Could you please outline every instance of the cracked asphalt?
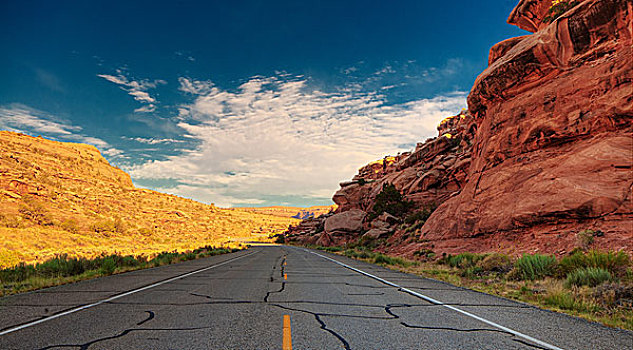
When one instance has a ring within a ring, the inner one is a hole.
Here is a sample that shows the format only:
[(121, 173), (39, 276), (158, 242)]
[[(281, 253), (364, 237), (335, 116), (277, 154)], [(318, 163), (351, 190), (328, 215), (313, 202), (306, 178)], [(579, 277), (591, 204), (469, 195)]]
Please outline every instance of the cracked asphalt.
[[(504, 330), (451, 309), (448, 305), (562, 349), (633, 349), (633, 332), (613, 329), (577, 318), (542, 310), (528, 305), (330, 254), (318, 253), (443, 303), (433, 303), (333, 262), (302, 248), (281, 246), (258, 246), (245, 251), (101, 278), (8, 297), (0, 298), (0, 333), (24, 324), (29, 326), (0, 336), (0, 349), (282, 349), (283, 315), (290, 315), (290, 329), (293, 349), (538, 349), (547, 348)], [(222, 265), (129, 294), (121, 294), (218, 264)], [(98, 305), (50, 319), (53, 315), (94, 303)], [(30, 324), (38, 319), (44, 322)]]

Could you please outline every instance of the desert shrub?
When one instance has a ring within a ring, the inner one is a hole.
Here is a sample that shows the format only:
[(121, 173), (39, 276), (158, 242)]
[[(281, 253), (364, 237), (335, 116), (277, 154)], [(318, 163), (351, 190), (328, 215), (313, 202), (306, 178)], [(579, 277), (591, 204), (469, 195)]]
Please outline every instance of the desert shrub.
[(578, 246), (585, 250), (589, 249), (589, 248), (594, 242), (594, 236), (596, 232), (593, 230), (582, 230), (576, 234), (576, 238)]
[(629, 309), (633, 308), (633, 284), (626, 284), (621, 282), (619, 283), (605, 283), (598, 286), (594, 289), (593, 296), (599, 303), (605, 306), (612, 306), (619, 305)]
[(162, 252), (160, 253), (150, 261), (151, 264), (155, 266), (166, 265), (173, 263), (177, 258), (179, 254), (178, 253), (174, 251), (175, 252)]
[(625, 276), (627, 268), (631, 267), (631, 259), (625, 252), (621, 251), (615, 252), (611, 251), (607, 252), (603, 252), (595, 250), (592, 250), (586, 253), (579, 251), (574, 252), (573, 254), (562, 258), (559, 264), (560, 275), (565, 276), (574, 270), (592, 267), (595, 268), (601, 268), (608, 271), (613, 274), (619, 276)]
[(364, 251), (358, 251), (354, 249), (347, 249), (342, 253), (346, 256), (352, 258), (361, 258), (365, 259), (370, 257), (370, 254)]
[(384, 212), (386, 212), (397, 217), (402, 217), (413, 207), (414, 203), (410, 201), (405, 200), (400, 192), (395, 187), (393, 184), (383, 184), (381, 192), (375, 197), (375, 203), (369, 216), (370, 221), (376, 218)]
[(126, 226), (121, 219), (117, 218), (113, 220), (109, 219), (101, 220), (93, 223), (90, 227), (90, 230), (97, 233), (125, 233), (126, 229)]
[(513, 262), (511, 258), (507, 255), (499, 253), (494, 253), (486, 256), (482, 259), (477, 262), (477, 267), (481, 268), (483, 272), (492, 272), (504, 274), (509, 272), (513, 267)]
[(94, 222), (94, 223), (90, 225), (90, 230), (97, 233), (100, 233), (115, 232), (115, 228), (114, 221), (112, 220), (102, 220), (100, 221)]
[(105, 275), (109, 275), (113, 274), (117, 267), (117, 266), (116, 262), (113, 256), (109, 256), (104, 258), (101, 262), (99, 272)]
[(338, 246), (334, 246), (332, 247), (324, 247), (323, 251), (324, 250), (330, 252), (339, 252), (343, 250), (343, 248)]
[(481, 276), (485, 274), (485, 271), (479, 266), (472, 266), (462, 270), (460, 274), (462, 277), (471, 278), (475, 278)]
[(541, 279), (547, 276), (552, 276), (555, 272), (557, 264), (555, 257), (546, 255), (537, 254), (531, 255), (525, 254), (515, 262), (514, 266), (516, 270), (515, 276), (519, 279), (524, 280), (532, 280)]
[(579, 309), (581, 305), (580, 305), (570, 293), (566, 292), (562, 292), (558, 291), (560, 292), (555, 292), (551, 293), (545, 297), (543, 301), (546, 305), (556, 307), (560, 309), (567, 310), (575, 310)]
[(404, 221), (404, 223), (408, 225), (412, 225), (416, 223), (416, 222), (420, 222), (424, 223), (430, 216), (437, 206), (434, 204), (431, 204), (424, 206), (423, 209), (414, 212), (414, 213), (407, 215)]
[(76, 220), (72, 219), (67, 219), (63, 221), (62, 221), (59, 226), (64, 230), (68, 232), (75, 233), (79, 232), (78, 231), (78, 225)]
[(75, 258), (75, 257), (70, 258), (64, 253), (44, 262), (36, 264), (35, 268), (38, 275), (46, 277), (55, 277), (59, 276), (66, 277), (80, 274), (85, 271), (84, 259)]
[(601, 268), (590, 267), (588, 268), (584, 268), (578, 269), (568, 274), (565, 283), (565, 287), (570, 288), (573, 286), (581, 286), (585, 285), (587, 286), (594, 287), (608, 281), (612, 281), (612, 277), (610, 272), (606, 270)]
[(578, 1), (560, 0), (553, 0), (551, 5), (547, 12), (547, 16), (543, 17), (543, 22), (547, 23), (551, 23), (563, 14), (572, 8), (578, 5), (579, 3)]
[(377, 253), (373, 259), (373, 262), (377, 264), (395, 265), (399, 265), (404, 267), (412, 265), (411, 264), (411, 263), (401, 258), (388, 256), (380, 253)]
[(18, 211), (23, 218), (32, 222), (38, 225), (49, 226), (53, 224), (53, 223), (49, 216), (48, 210), (46, 210), (42, 204), (33, 200), (26, 200), (21, 205)]
[(32, 276), (36, 276), (36, 271), (34, 265), (27, 265), (22, 262), (15, 266), (16, 267), (1, 269), (0, 272), (0, 283), (18, 282), (23, 281)]
[(124, 256), (114, 255), (112, 257), (114, 258), (116, 263), (118, 267), (136, 267), (142, 265), (146, 262), (146, 259), (142, 257), (135, 257), (131, 255)]
[(444, 258), (442, 262), (452, 267), (457, 268), (464, 268), (474, 267), (477, 262), (481, 260), (486, 256), (485, 254), (465, 253), (461, 253), (455, 256), (449, 254), (448, 256)]
[(428, 249), (421, 249), (413, 253), (414, 256), (417, 256), (426, 259), (432, 259), (436, 257), (436, 253), (432, 250)]
[(182, 254), (179, 259), (182, 261), (192, 260), (196, 259), (196, 254), (192, 252), (189, 252)]

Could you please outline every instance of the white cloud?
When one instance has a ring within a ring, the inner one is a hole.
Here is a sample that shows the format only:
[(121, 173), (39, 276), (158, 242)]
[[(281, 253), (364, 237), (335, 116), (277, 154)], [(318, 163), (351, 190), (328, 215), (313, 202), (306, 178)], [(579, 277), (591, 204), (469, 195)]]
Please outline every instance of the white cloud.
[(156, 108), (157, 107), (153, 104), (151, 103), (148, 105), (146, 105), (135, 109), (134, 112), (139, 113), (147, 113), (154, 112)]
[(208, 94), (211, 92), (214, 85), (211, 81), (198, 81), (183, 77), (180, 77), (178, 80), (180, 85), (178, 90), (188, 93), (196, 95), (201, 95)]
[(29, 134), (40, 134), (55, 139), (85, 143), (95, 146), (104, 154), (113, 157), (124, 158), (122, 151), (113, 147), (103, 140), (98, 138), (85, 135), (81, 133), (82, 128), (71, 124), (45, 112), (30, 107), (22, 104), (10, 104), (5, 106), (0, 106), (0, 129), (2, 129)]
[(375, 93), (344, 92), (332, 93), (308, 89), (306, 80), (302, 78), (288, 80), (275, 77), (254, 77), (242, 85), (234, 92), (219, 89), (209, 81), (197, 81), (186, 78), (179, 79), (181, 91), (195, 95), (192, 103), (179, 107), (179, 126), (198, 143), (196, 148), (178, 155), (133, 166), (128, 169), (135, 179), (170, 179), (182, 184), (169, 189), (173, 193), (223, 205), (237, 205), (250, 198), (264, 198), (271, 195), (284, 196), (311, 196), (315, 198), (329, 198), (337, 188), (340, 181), (351, 178), (359, 167), (386, 154), (409, 150), (402, 147), (436, 135), (436, 126), (443, 117), (457, 113), (465, 106), (466, 93), (462, 92), (395, 105), (386, 104), (384, 97)]
[(28, 130), (39, 133), (47, 134), (66, 135), (70, 135), (82, 129), (80, 127), (74, 126), (61, 122), (53, 120), (50, 116), (43, 112), (21, 104), (12, 104), (0, 107), (0, 126), (4, 129), (21, 132)]
[(145, 113), (154, 112), (156, 108), (155, 103), (157, 102), (155, 98), (150, 95), (147, 90), (156, 88), (159, 85), (167, 83), (163, 80), (155, 80), (151, 81), (146, 79), (140, 80), (133, 80), (124, 75), (122, 70), (117, 70), (117, 75), (99, 74), (97, 76), (118, 85), (137, 101), (147, 105), (145, 105), (134, 110), (134, 112), (141, 113)]
[(156, 144), (169, 143), (181, 143), (185, 142), (183, 140), (179, 140), (168, 138), (159, 139), (151, 138), (146, 138), (136, 137), (134, 138), (128, 138), (128, 139), (136, 141), (140, 143), (148, 144), (152, 145)]

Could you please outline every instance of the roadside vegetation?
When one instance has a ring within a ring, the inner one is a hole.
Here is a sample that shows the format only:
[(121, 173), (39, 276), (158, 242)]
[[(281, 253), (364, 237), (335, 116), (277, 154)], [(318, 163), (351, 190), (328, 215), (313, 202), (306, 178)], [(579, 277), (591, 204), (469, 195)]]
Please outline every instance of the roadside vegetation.
[(32, 264), (21, 263), (13, 267), (0, 269), (0, 296), (8, 295), (53, 286), (130, 271), (171, 264), (179, 262), (239, 251), (241, 248), (218, 248), (210, 246), (206, 246), (201, 248), (185, 252), (163, 252), (151, 257), (113, 254), (108, 255), (104, 254), (94, 258), (86, 258), (70, 257), (64, 253), (40, 263)]
[(630, 257), (624, 252), (607, 252), (577, 249), (570, 254), (560, 258), (548, 255), (536, 254), (525, 254), (518, 258), (499, 253), (478, 254), (465, 252), (457, 255), (445, 255), (437, 258), (432, 251), (421, 251), (413, 254), (421, 260), (410, 260), (372, 251), (370, 246), (352, 245), (344, 247), (311, 247), (430, 278), (479, 291), (525, 302), (547, 309), (577, 316), (609, 326), (633, 330), (633, 264)]

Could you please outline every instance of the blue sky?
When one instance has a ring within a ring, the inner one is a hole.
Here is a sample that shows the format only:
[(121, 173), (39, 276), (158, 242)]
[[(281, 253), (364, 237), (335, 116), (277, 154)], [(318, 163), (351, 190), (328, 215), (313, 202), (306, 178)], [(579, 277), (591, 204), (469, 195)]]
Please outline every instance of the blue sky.
[(527, 33), (504, 22), (517, 0), (451, 1), (111, 1), (3, 1), (0, 5), (0, 42), (3, 48), (0, 58), (0, 129), (19, 131), (63, 141), (86, 142), (97, 146), (112, 164), (130, 172), (136, 185), (223, 206), (308, 205), (328, 203), (339, 182), (351, 178), (360, 166), (388, 154), (409, 150), (418, 142), (434, 136), (438, 120), (459, 112), (476, 77), (486, 66), (489, 47), (502, 40)]

